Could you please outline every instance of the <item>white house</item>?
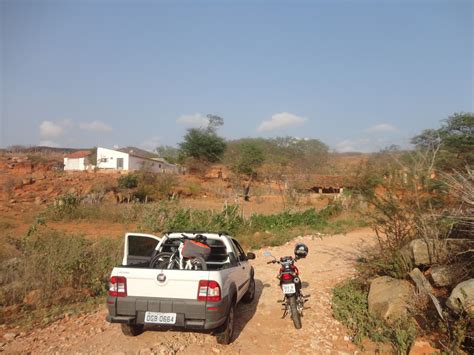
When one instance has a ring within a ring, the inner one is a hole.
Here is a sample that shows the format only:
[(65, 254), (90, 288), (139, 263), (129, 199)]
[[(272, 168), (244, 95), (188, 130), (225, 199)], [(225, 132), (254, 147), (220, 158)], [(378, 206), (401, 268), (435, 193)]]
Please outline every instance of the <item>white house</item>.
[(153, 172), (162, 173), (177, 173), (179, 170), (177, 166), (169, 163), (160, 158), (151, 158), (152, 154), (136, 148), (127, 148), (120, 150), (115, 150), (99, 147), (97, 149), (97, 169), (103, 169), (133, 171), (142, 169), (146, 169)]
[(64, 170), (69, 171), (83, 171), (88, 169), (92, 167), (92, 165), (89, 158), (92, 153), (91, 151), (78, 151), (71, 153), (64, 156)]

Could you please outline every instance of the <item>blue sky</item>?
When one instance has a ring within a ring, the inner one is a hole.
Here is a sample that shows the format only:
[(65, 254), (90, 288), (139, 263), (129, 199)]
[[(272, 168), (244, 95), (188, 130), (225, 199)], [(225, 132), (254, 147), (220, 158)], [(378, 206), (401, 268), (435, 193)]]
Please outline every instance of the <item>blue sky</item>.
[(219, 132), (227, 138), (291, 136), (320, 139), (337, 151), (374, 151), (391, 144), (406, 146), (410, 138), (424, 129), (439, 127), (440, 121), (456, 111), (473, 111), (473, 37), (473, 1), (298, 1), (294, 2), (240, 1), (94, 1), (84, 0), (44, 1), (0, 0), (1, 47), (0, 98), (1, 111), (0, 146), (45, 144), (72, 147), (133, 145), (151, 149), (160, 144), (174, 145), (182, 140), (187, 128), (202, 125), (208, 113), (221, 115), (226, 122)]

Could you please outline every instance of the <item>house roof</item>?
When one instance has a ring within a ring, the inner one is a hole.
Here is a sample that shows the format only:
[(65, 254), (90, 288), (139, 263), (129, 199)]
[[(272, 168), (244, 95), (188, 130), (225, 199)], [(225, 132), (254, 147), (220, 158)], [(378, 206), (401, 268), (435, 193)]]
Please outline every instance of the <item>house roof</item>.
[(91, 151), (87, 151), (83, 150), (84, 151), (78, 151), (68, 154), (67, 154), (63, 157), (71, 159), (78, 158), (83, 158), (88, 156), (92, 154), (92, 152)]
[(129, 154), (129, 155), (145, 159), (148, 159), (158, 161), (164, 161), (156, 154), (136, 147), (132, 147), (128, 146), (123, 148), (118, 149), (118, 151)]

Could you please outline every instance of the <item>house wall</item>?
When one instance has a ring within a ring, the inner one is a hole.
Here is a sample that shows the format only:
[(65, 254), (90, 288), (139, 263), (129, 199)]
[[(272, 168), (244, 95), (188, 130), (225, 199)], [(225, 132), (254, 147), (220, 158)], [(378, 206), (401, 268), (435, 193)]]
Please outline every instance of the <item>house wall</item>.
[(112, 169), (117, 170), (117, 158), (123, 158), (123, 170), (130, 170), (130, 158), (129, 154), (101, 147), (97, 147), (97, 167), (100, 169)]
[(102, 169), (110, 169), (117, 170), (117, 158), (123, 158), (123, 170), (128, 171), (134, 171), (146, 168), (153, 172), (160, 173), (178, 173), (179, 171), (178, 167), (169, 163), (161, 161), (155, 161), (138, 157), (122, 152), (106, 148), (98, 147), (97, 150), (97, 168)]
[(169, 164), (159, 161), (154, 161), (147, 159), (139, 158), (141, 157), (130, 156), (130, 170), (139, 170), (145, 168), (150, 171), (158, 173), (168, 172), (169, 168)]
[(86, 169), (85, 164), (85, 158), (64, 158), (64, 170), (68, 171), (75, 170), (81, 170), (81, 171)]

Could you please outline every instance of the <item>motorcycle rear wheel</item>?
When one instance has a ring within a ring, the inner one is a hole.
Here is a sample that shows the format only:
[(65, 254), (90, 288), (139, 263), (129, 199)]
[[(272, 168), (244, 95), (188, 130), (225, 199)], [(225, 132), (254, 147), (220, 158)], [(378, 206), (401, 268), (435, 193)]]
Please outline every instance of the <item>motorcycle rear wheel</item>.
[(302, 325), (301, 323), (300, 314), (297, 307), (297, 300), (296, 295), (291, 295), (293, 296), (289, 296), (287, 301), (288, 301), (290, 309), (291, 317), (293, 321), (294, 325), (296, 329), (301, 329)]

